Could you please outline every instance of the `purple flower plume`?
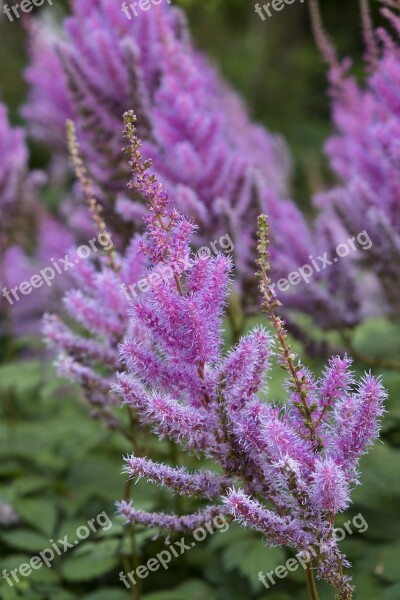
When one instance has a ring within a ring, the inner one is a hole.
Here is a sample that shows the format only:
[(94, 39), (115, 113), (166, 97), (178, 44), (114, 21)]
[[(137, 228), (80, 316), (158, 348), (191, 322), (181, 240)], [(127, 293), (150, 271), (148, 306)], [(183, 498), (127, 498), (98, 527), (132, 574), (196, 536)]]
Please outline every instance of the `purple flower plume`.
[[(306, 263), (310, 254), (320, 252), (317, 242), (300, 212), (290, 200), (284, 200), (289, 190), (290, 164), (283, 140), (251, 122), (240, 99), (219, 77), (204, 56), (193, 47), (182, 12), (164, 3), (130, 22), (113, 0), (75, 0), (72, 4), (72, 15), (63, 22), (63, 35), (35, 23), (31, 31), (31, 61), (26, 73), (29, 89), (29, 98), (23, 112), (35, 137), (50, 147), (56, 157), (65, 149), (65, 120), (74, 119), (85, 163), (98, 188), (98, 196), (103, 205), (109, 226), (126, 241), (130, 236), (120, 234), (122, 230), (143, 224), (143, 190), (127, 191), (128, 170), (121, 149), (120, 119), (124, 112), (133, 108), (138, 116), (139, 133), (144, 140), (144, 151), (153, 161), (152, 172), (164, 181), (167, 192), (175, 198), (175, 207), (199, 226), (192, 242), (198, 247), (226, 234), (230, 235), (235, 245), (236, 285), (242, 288), (248, 304), (254, 304), (253, 266), (255, 253), (255, 221), (260, 209), (270, 215), (274, 233), (273, 245), (277, 280)], [(319, 275), (309, 286), (304, 286), (292, 301), (301, 309), (313, 313), (322, 305), (327, 306), (319, 310), (320, 321), (325, 325), (327, 313), (335, 324), (345, 311), (330, 299), (331, 293), (323, 293)]]
[[(275, 340), (264, 329), (256, 328), (227, 353), (222, 343), (224, 309), (228, 298), (230, 264), (226, 257), (213, 258), (190, 254), (190, 238), (193, 228), (173, 205), (165, 189), (149, 171), (151, 164), (143, 159), (132, 112), (125, 116), (125, 129), (133, 173), (132, 187), (143, 191), (148, 203), (147, 230), (140, 250), (149, 257), (149, 292), (131, 307), (130, 315), (133, 334), (120, 345), (121, 360), (125, 367), (119, 375), (116, 390), (146, 426), (151, 426), (155, 434), (209, 459), (217, 465), (215, 473), (166, 466), (135, 454), (126, 457), (124, 471), (131, 477), (143, 477), (182, 495), (194, 495), (213, 504), (202, 513), (185, 516), (146, 513), (136, 509), (127, 501), (118, 504), (119, 511), (126, 521), (174, 531), (194, 528), (211, 512), (226, 512), (243, 524), (262, 533), (269, 544), (292, 546), (300, 551), (318, 542), (320, 550), (316, 558), (319, 576), (336, 586), (340, 600), (351, 599), (351, 586), (342, 569), (348, 565), (334, 538), (334, 517), (349, 505), (351, 487), (357, 483), (357, 462), (377, 436), (386, 393), (380, 382), (369, 375), (356, 383), (349, 358), (332, 358), (322, 376), (317, 379), (301, 364), (288, 345), (284, 321), (274, 312), (280, 303), (265, 293), (270, 285), (267, 222), (260, 217), (260, 288), (264, 297), (263, 307), (275, 331)], [(286, 387), (288, 399), (285, 407), (264, 402), (259, 396), (268, 392), (267, 377), (271, 362), (277, 352), (281, 366), (288, 372)], [(173, 270), (172, 266), (189, 255), (192, 262), (187, 270)], [(166, 281), (157, 276), (161, 267), (170, 269), (175, 274)]]
[(124, 255), (115, 255), (115, 266), (109, 265), (108, 257), (100, 256), (100, 261), (88, 260), (79, 262), (72, 273), (74, 286), (64, 294), (65, 317), (61, 318), (53, 313), (45, 315), (43, 323), (43, 333), (47, 343), (57, 354), (56, 366), (59, 374), (80, 384), (93, 410), (93, 416), (104, 419), (111, 427), (115, 426), (116, 420), (111, 408), (120, 402), (111, 392), (115, 382), (115, 372), (121, 368), (121, 362), (116, 349), (119, 342), (131, 332), (131, 325), (126, 318), (129, 305), (129, 286), (142, 278), (145, 274), (146, 258), (138, 253), (140, 238), (135, 236)]
[[(125, 255), (114, 254), (112, 265), (106, 256), (95, 262), (82, 262), (74, 272), (79, 287), (65, 295), (65, 308), (78, 327), (72, 327), (53, 315), (45, 318), (46, 339), (59, 351), (58, 365), (61, 373), (81, 384), (96, 414), (113, 427), (121, 427), (112, 409), (121, 396), (135, 423), (140, 423), (161, 439), (165, 438), (216, 465), (213, 471), (165, 465), (141, 454), (137, 447), (125, 460), (124, 472), (131, 478), (143, 477), (180, 495), (197, 497), (205, 505), (196, 514), (182, 515), (150, 513), (135, 508), (127, 498), (117, 506), (125, 521), (173, 531), (191, 531), (222, 513), (263, 534), (268, 544), (293, 546), (298, 552), (318, 543), (317, 573), (337, 588), (340, 600), (351, 598), (351, 585), (342, 568), (348, 566), (334, 539), (334, 516), (349, 505), (351, 488), (358, 482), (357, 461), (377, 437), (386, 394), (380, 382), (367, 374), (359, 383), (354, 379), (349, 358), (332, 357), (319, 379), (303, 366), (288, 345), (284, 321), (275, 312), (281, 303), (269, 295), (269, 244), (266, 220), (261, 217), (258, 250), (263, 307), (274, 330), (274, 337), (261, 326), (252, 330), (228, 351), (224, 349), (223, 326), (231, 284), (232, 260), (227, 256), (192, 252), (191, 243), (197, 227), (174, 205), (166, 187), (157, 180), (150, 160), (144, 160), (133, 113), (128, 111), (124, 116), (129, 164), (134, 174), (129, 189), (147, 199), (146, 230), (142, 238), (134, 238)], [(287, 372), (285, 406), (262, 400), (268, 393), (268, 373), (275, 358)], [(129, 302), (124, 293), (134, 281), (146, 275), (145, 292)]]
[[(260, 211), (269, 215), (272, 229), (271, 250), (274, 262), (274, 284), (310, 262), (310, 258), (330, 253), (343, 240), (340, 229), (330, 217), (314, 231), (292, 201), (287, 199), (290, 175), (290, 162), (283, 140), (251, 122), (240, 99), (220, 78), (204, 56), (196, 50), (191, 40), (184, 15), (180, 10), (163, 3), (140, 15), (140, 19), (128, 20), (114, 0), (73, 0), (72, 15), (63, 21), (62, 34), (36, 23), (31, 29), (31, 61), (26, 73), (29, 89), (28, 102), (23, 111), (34, 136), (51, 148), (56, 163), (64, 147), (65, 119), (74, 119), (84, 160), (96, 185), (96, 193), (103, 206), (108, 225), (121, 249), (125, 247), (133, 230), (141, 227), (146, 196), (139, 186), (130, 192), (125, 189), (129, 174), (121, 152), (122, 140), (119, 124), (122, 114), (133, 108), (138, 116), (138, 126), (145, 154), (152, 159), (152, 173), (164, 182), (166, 192), (174, 197), (176, 209), (198, 226), (191, 242), (196, 248), (229, 233), (235, 247), (236, 288), (246, 309), (254, 311), (257, 302), (253, 275), (256, 241), (254, 224)], [(297, 312), (309, 314), (322, 329), (350, 327), (360, 322), (365, 312), (349, 260), (330, 267), (329, 271), (315, 271), (308, 284), (302, 281), (285, 294), (285, 306), (295, 324)], [(68, 209), (69, 199), (64, 210), (70, 222), (73, 217), (81, 228), (79, 206)], [(293, 324), (293, 332), (304, 337), (306, 333)]]
[[(386, 8), (382, 10), (389, 26), (371, 32), (367, 57), (368, 76), (362, 86), (348, 73), (350, 61), (331, 61), (329, 74), (332, 100), (332, 113), (337, 132), (327, 141), (326, 150), (332, 168), (339, 180), (338, 187), (317, 197), (317, 204), (325, 218), (332, 219), (337, 213), (350, 235), (355, 236), (366, 231), (371, 241), (371, 247), (365, 252), (360, 252), (361, 265), (374, 275), (380, 285), (381, 297), (375, 303), (374, 309), (397, 317), (400, 313), (400, 304), (398, 290), (400, 279), (400, 219), (399, 204), (400, 182), (399, 146), (400, 124), (400, 94), (398, 82), (400, 75), (399, 17)], [(390, 26), (394, 31), (393, 36), (389, 31)]]

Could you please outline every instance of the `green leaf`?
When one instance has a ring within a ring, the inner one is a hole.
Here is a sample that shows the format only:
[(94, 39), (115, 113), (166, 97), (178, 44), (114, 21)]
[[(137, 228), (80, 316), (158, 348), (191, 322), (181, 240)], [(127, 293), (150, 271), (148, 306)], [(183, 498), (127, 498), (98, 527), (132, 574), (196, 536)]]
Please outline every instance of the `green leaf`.
[(17, 512), (23, 520), (42, 533), (43, 533), (50, 537), (53, 535), (57, 516), (56, 504), (50, 500), (33, 498), (27, 498), (29, 499), (18, 500), (15, 505)]
[(37, 552), (49, 547), (49, 542), (48, 538), (27, 529), (19, 529), (14, 531), (3, 533), (0, 536), (2, 540), (6, 542), (10, 546), (19, 549), (31, 552)]
[[(355, 588), (354, 600), (383, 600), (384, 596), (382, 595), (377, 578), (370, 573), (358, 573), (356, 572), (353, 577), (353, 581)], [(398, 600), (398, 597), (395, 599)]]
[(5, 391), (11, 389), (15, 391), (17, 395), (23, 395), (29, 392), (32, 392), (39, 387), (43, 379), (42, 367), (40, 361), (27, 361), (8, 363), (0, 366), (0, 390)]
[(66, 590), (59, 588), (55, 588), (57, 589), (52, 589), (50, 598), (52, 599), (50, 600), (77, 600), (77, 596)]
[(383, 600), (398, 600), (400, 597), (400, 584), (396, 584), (384, 590), (383, 589), (382, 596)]
[(152, 593), (144, 596), (142, 600), (186, 600), (190, 597), (190, 600), (216, 600), (216, 592), (203, 582), (202, 581), (193, 579), (194, 580), (189, 580), (180, 586), (172, 590)]
[[(43, 563), (39, 569), (33, 569), (29, 575), (25, 577), (17, 573), (17, 577), (19, 577), (21, 583), (29, 580), (30, 582), (51, 583), (55, 583), (57, 580), (57, 576), (54, 570), (46, 567)], [(29, 564), (32, 557), (31, 555), (19, 554), (13, 554), (0, 561), (0, 571), (6, 568), (9, 573), (18, 568), (23, 564)]]
[(62, 568), (63, 576), (68, 582), (88, 581), (106, 574), (112, 570), (117, 566), (118, 562), (117, 558), (113, 556), (104, 556), (93, 554), (87, 554), (85, 555), (73, 556), (63, 561)]
[(0, 583), (0, 598), (3, 600), (19, 600), (20, 596), (17, 591), (16, 588), (12, 587), (5, 583)]
[(27, 475), (24, 474), (24, 477), (19, 478), (15, 480), (12, 487), (14, 492), (16, 496), (23, 496), (27, 494), (31, 494), (42, 490), (50, 487), (51, 483), (48, 477), (46, 478), (41, 476)]
[(220, 535), (214, 534), (209, 543), (209, 547), (214, 550), (223, 548), (231, 546), (234, 542), (249, 538), (249, 532), (242, 528), (235, 522), (233, 522), (227, 531)]
[(24, 554), (11, 554), (6, 557), (0, 559), (0, 570), (6, 569), (9, 571), (16, 568), (21, 564), (30, 560), (30, 555)]
[(223, 563), (228, 570), (236, 570), (246, 577), (254, 592), (260, 590), (263, 586), (262, 582), (258, 579), (258, 574), (261, 570), (264, 573), (274, 569), (278, 566), (285, 563), (285, 554), (281, 549), (273, 548), (266, 548), (261, 540), (253, 537), (233, 543), (223, 554)]
[(353, 493), (353, 501), (359, 505), (378, 509), (380, 511), (384, 504), (386, 511), (398, 511), (398, 483), (400, 480), (400, 452), (385, 445), (377, 443), (368, 455), (363, 458), (360, 465), (362, 486), (357, 487)]
[(379, 573), (383, 578), (392, 582), (400, 582), (399, 555), (400, 557), (400, 541), (398, 543), (386, 546), (378, 553), (379, 567)]
[[(78, 489), (89, 497), (94, 496), (115, 501), (116, 494), (122, 494), (122, 492), (125, 481), (124, 477), (119, 472), (116, 462), (108, 458), (96, 456), (80, 460), (73, 464), (69, 474), (68, 483), (72, 489)], [(98, 485), (101, 481), (105, 485)]]

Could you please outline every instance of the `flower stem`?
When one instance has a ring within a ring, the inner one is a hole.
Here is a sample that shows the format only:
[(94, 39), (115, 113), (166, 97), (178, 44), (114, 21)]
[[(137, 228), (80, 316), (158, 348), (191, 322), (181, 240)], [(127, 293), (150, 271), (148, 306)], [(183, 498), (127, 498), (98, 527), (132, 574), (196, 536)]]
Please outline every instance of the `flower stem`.
[(318, 592), (317, 589), (312, 566), (312, 562), (311, 564), (307, 566), (306, 573), (308, 592), (309, 592), (310, 600), (319, 600)]

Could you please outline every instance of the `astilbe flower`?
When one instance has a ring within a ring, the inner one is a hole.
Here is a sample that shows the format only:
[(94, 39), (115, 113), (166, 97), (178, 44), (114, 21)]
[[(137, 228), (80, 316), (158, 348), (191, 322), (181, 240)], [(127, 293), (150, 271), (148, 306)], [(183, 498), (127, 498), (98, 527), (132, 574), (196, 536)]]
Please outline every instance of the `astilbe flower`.
[(400, 315), (400, 303), (397, 291), (400, 283), (400, 217), (399, 204), (400, 182), (399, 146), (400, 124), (400, 46), (399, 42), (400, 18), (387, 8), (382, 11), (389, 25), (393, 26), (395, 32), (393, 36), (383, 27), (375, 32), (370, 25), (364, 2), (364, 19), (366, 30), (367, 51), (366, 66), (368, 70), (365, 82), (361, 85), (349, 73), (350, 61), (339, 62), (335, 52), (320, 32), (321, 47), (330, 65), (329, 77), (332, 102), (332, 117), (337, 130), (325, 146), (332, 169), (339, 179), (339, 187), (317, 197), (317, 205), (328, 220), (336, 213), (352, 236), (366, 230), (372, 241), (372, 247), (362, 255), (363, 266), (374, 274), (380, 283), (382, 297), (374, 307), (395, 317)]
[[(274, 259), (274, 281), (284, 278), (315, 257), (328, 251), (336, 231), (326, 235), (326, 230), (333, 227), (331, 221), (316, 235), (291, 200), (285, 200), (290, 176), (290, 161), (282, 139), (251, 123), (240, 99), (219, 77), (203, 55), (195, 50), (182, 11), (163, 3), (130, 22), (113, 0), (75, 0), (72, 4), (73, 13), (63, 24), (64, 40), (56, 44), (55, 35), (38, 24), (33, 27), (31, 61), (26, 73), (29, 86), (29, 100), (23, 111), (34, 136), (51, 147), (56, 156), (64, 146), (64, 120), (72, 117), (77, 124), (78, 135), (85, 161), (98, 187), (96, 191), (115, 239), (123, 247), (130, 238), (132, 227), (141, 227), (144, 210), (141, 191), (130, 194), (126, 191), (127, 169), (120, 152), (121, 142), (119, 121), (123, 112), (133, 107), (139, 118), (139, 129), (146, 154), (153, 159), (152, 172), (164, 181), (166, 190), (175, 198), (177, 209), (185, 212), (198, 226), (192, 241), (197, 247), (229, 233), (235, 245), (236, 287), (246, 309), (254, 310), (256, 293), (252, 275), (256, 244), (253, 224), (260, 211), (269, 214), (273, 233), (271, 248)], [(328, 272), (315, 273), (310, 282), (292, 289), (285, 304), (290, 309), (310, 314), (322, 329), (347, 327), (362, 320), (363, 310), (351, 268), (336, 264)], [(340, 296), (331, 282), (337, 277), (344, 282)], [(66, 214), (77, 215), (76, 201), (73, 210), (67, 209)], [(46, 117), (51, 112), (51, 136)]]
[[(66, 119), (73, 118), (77, 123), (86, 158), (93, 176), (110, 190), (125, 192), (126, 166), (120, 155), (121, 139), (119, 123), (124, 111), (134, 106), (139, 118), (142, 136), (156, 144), (154, 151), (163, 156), (173, 134), (181, 144), (181, 161), (200, 160), (211, 146), (218, 155), (209, 160), (210, 174), (226, 160), (223, 151), (228, 152), (227, 142), (253, 156), (252, 161), (279, 192), (287, 191), (290, 163), (283, 140), (250, 123), (245, 110), (235, 94), (218, 76), (203, 55), (193, 48), (183, 13), (165, 3), (129, 22), (119, 6), (110, 0), (75, 0), (72, 4), (72, 15), (63, 21), (64, 40), (57, 44), (60, 33), (52, 30), (47, 24), (34, 23), (31, 27), (31, 61), (26, 72), (29, 89), (29, 100), (23, 111), (35, 137), (59, 152), (64, 149), (64, 127)], [(218, 117), (215, 112), (223, 107), (227, 110)], [(175, 173), (179, 173), (177, 165), (171, 168)], [(173, 109), (180, 106), (181, 116)], [(182, 175), (190, 180), (190, 171)], [(50, 129), (47, 113), (52, 116)]]
[(126, 286), (141, 279), (145, 273), (145, 258), (138, 253), (140, 238), (134, 236), (124, 255), (114, 254), (114, 264), (110, 265), (109, 258), (105, 256), (77, 263), (72, 273), (72, 282), (70, 288), (65, 294), (63, 300), (65, 312), (62, 317), (49, 313), (44, 316), (42, 329), (47, 345), (55, 351), (57, 356), (55, 363), (59, 375), (75, 382), (80, 385), (92, 410), (92, 417), (101, 419), (111, 428), (118, 428), (121, 424), (114, 408), (121, 403), (111, 389), (115, 384), (115, 372), (123, 367), (116, 349), (118, 344), (131, 330), (131, 325), (126, 316), (129, 306)]
[[(130, 22), (113, 0), (75, 0), (72, 4), (73, 13), (63, 24), (64, 40), (56, 43), (54, 34), (37, 24), (32, 29), (31, 62), (26, 72), (29, 88), (29, 100), (23, 111), (34, 136), (51, 147), (56, 155), (63, 146), (65, 119), (72, 118), (76, 122), (83, 155), (91, 175), (98, 186), (98, 196), (104, 207), (108, 224), (120, 238), (123, 222), (142, 225), (143, 209), (139, 194), (128, 195), (126, 189), (128, 174), (120, 150), (122, 143), (119, 124), (122, 114), (133, 107), (139, 118), (141, 136), (145, 139), (146, 154), (152, 158), (154, 172), (162, 177), (167, 189), (176, 199), (176, 204), (200, 226), (195, 237), (199, 246), (227, 233), (243, 243), (238, 244), (237, 261), (240, 280), (248, 278), (251, 271), (255, 245), (254, 232), (249, 224), (263, 206), (280, 202), (279, 196), (287, 193), (290, 170), (290, 160), (282, 139), (251, 123), (239, 98), (219, 77), (202, 54), (193, 47), (182, 12), (164, 3)], [(293, 212), (292, 219), (302, 220), (301, 214)], [(277, 234), (284, 238), (285, 231), (277, 228)], [(51, 129), (45, 116), (51, 114)], [(125, 243), (130, 235), (123, 235)]]
[(123, 254), (118, 253), (113, 246), (112, 239), (106, 228), (103, 212), (93, 192), (93, 185), (81, 156), (73, 122), (68, 122), (68, 138), (71, 160), (87, 204), (86, 210), (91, 222), (92, 229), (107, 237), (109, 244), (103, 253), (93, 254), (88, 260), (82, 261), (77, 253), (70, 257), (73, 266), (71, 286), (65, 294), (63, 300), (65, 312), (62, 318), (55, 314), (46, 314), (43, 320), (43, 332), (47, 345), (57, 352), (56, 365), (59, 375), (77, 383), (81, 386), (92, 409), (92, 415), (105, 421), (110, 428), (120, 428), (121, 424), (112, 408), (120, 403), (111, 391), (115, 381), (115, 372), (122, 367), (116, 348), (118, 344), (132, 329), (126, 317), (129, 303), (128, 287), (142, 279), (145, 274), (146, 258), (139, 253), (141, 241), (140, 235), (134, 236)]
[[(49, 308), (63, 286), (63, 282), (56, 282), (51, 289), (46, 285), (34, 290), (30, 296), (23, 295), (17, 288), (21, 283), (28, 280), (49, 264), (50, 258), (64, 256), (73, 238), (57, 220), (50, 215), (37, 199), (38, 188), (43, 182), (43, 176), (38, 172), (28, 173), (28, 152), (23, 131), (19, 128), (13, 128), (9, 125), (6, 107), (0, 103), (0, 148), (2, 158), (0, 172), (0, 286), (1, 293), (0, 310), (2, 321), (2, 333), (13, 334), (26, 334), (39, 329), (41, 317), (45, 309)], [(16, 290), (16, 298), (11, 292), (12, 288)]]
[[(142, 160), (133, 113), (126, 113), (125, 132), (131, 147), (131, 164), (134, 174), (132, 185), (147, 198), (149, 211), (142, 250), (150, 259), (150, 291), (130, 309), (132, 328), (137, 333), (126, 338), (119, 349), (126, 369), (119, 373), (116, 389), (128, 406), (135, 410), (142, 423), (152, 426), (154, 433), (214, 462), (215, 472), (170, 467), (133, 454), (126, 457), (124, 471), (132, 478), (145, 477), (150, 481), (185, 496), (192, 495), (208, 502), (196, 513), (183, 516), (139, 511), (126, 499), (117, 505), (125, 521), (173, 531), (191, 531), (218, 513), (228, 514), (245, 525), (263, 534), (268, 545), (290, 545), (300, 551), (315, 544), (318, 575), (336, 587), (340, 600), (352, 598), (352, 586), (342, 567), (349, 565), (334, 540), (334, 516), (348, 506), (351, 487), (357, 483), (357, 461), (378, 435), (378, 421), (386, 394), (379, 380), (367, 375), (359, 382), (355, 381), (349, 358), (332, 358), (321, 378), (316, 378), (302, 365), (289, 346), (283, 320), (275, 313), (279, 303), (268, 296), (269, 276), (267, 220), (260, 217), (260, 288), (264, 298), (263, 307), (274, 329), (276, 340), (263, 328), (255, 328), (226, 353), (223, 348), (222, 321), (229, 291), (231, 263), (228, 257), (194, 256), (190, 269), (166, 281), (159, 277), (159, 270), (177, 260), (186, 261), (193, 227), (171, 202), (165, 189), (148, 170), (150, 163)], [(262, 401), (258, 393), (267, 392), (266, 379), (277, 346), (280, 365), (288, 372), (286, 387), (288, 399), (285, 407)], [(307, 570), (308, 579), (312, 578), (312, 569)]]

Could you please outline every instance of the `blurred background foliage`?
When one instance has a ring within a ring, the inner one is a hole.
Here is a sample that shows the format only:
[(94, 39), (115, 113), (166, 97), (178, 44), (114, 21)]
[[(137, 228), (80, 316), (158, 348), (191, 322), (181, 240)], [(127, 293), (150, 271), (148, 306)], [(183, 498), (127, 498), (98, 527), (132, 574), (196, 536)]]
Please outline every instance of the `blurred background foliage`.
[[(79, 390), (58, 381), (44, 357), (0, 365), (0, 496), (15, 507), (20, 520), (17, 526), (0, 529), (0, 569), (11, 570), (59, 538), (105, 510), (111, 517), (114, 513), (114, 501), (124, 496), (125, 479), (120, 473), (122, 458), (132, 448), (115, 432), (106, 431), (89, 417)], [(309, 210), (311, 194), (331, 180), (321, 149), (331, 130), (325, 69), (311, 35), (307, 10), (299, 1), (263, 23), (254, 12), (253, 3), (246, 0), (181, 0), (177, 3), (186, 9), (196, 43), (210, 55), (228, 80), (242, 93), (254, 118), (286, 138), (294, 160), (293, 198)], [(361, 512), (369, 524), (367, 533), (350, 535), (342, 545), (352, 562), (357, 592), (355, 600), (400, 600), (400, 519), (399, 515), (400, 487), (400, 374), (388, 371), (382, 374), (391, 394), (383, 429), (383, 441), (362, 461), (362, 484), (354, 492), (355, 504), (343, 521)], [(227, 533), (217, 533), (172, 563), (168, 571), (160, 571), (144, 581), (143, 600), (307, 600), (304, 574), (298, 570), (267, 592), (258, 581), (257, 572), (270, 570), (290, 557), (286, 551), (265, 549), (259, 536), (232, 525)], [(108, 533), (99, 532), (57, 560), (53, 569), (41, 568), (12, 588), (0, 580), (0, 597), (5, 600), (126, 600), (139, 597), (126, 591), (118, 579), (118, 571), (126, 569), (132, 550), (129, 532), (116, 521)], [(26, 95), (22, 74), (26, 58), (26, 39), (20, 22), (10, 23), (3, 17), (0, 23), (0, 96), (10, 106), (13, 122), (19, 123), (18, 108)], [(342, 55), (351, 55), (360, 77), (363, 49), (357, 0), (321, 0), (325, 23)], [(375, 356), (400, 355), (400, 328), (377, 321), (366, 323), (357, 333), (357, 345)], [(134, 487), (135, 502), (138, 507), (168, 511), (177, 510), (177, 499), (142, 483)], [(163, 548), (163, 539), (154, 540), (154, 532), (138, 529), (134, 540), (141, 565)], [(171, 449), (165, 443), (153, 442), (152, 455), (168, 461)], [(281, 399), (281, 374), (277, 371), (271, 383), (271, 398)], [(32, 166), (42, 166), (46, 158), (41, 149), (32, 145)], [(320, 600), (333, 600), (333, 591), (321, 585)], [(54, 0), (53, 13), (65, 11), (68, 3)], [(373, 7), (375, 22), (379, 22), (377, 2)], [(184, 510), (194, 509), (193, 503), (185, 502)], [(187, 466), (193, 465), (193, 459), (182, 457)], [(313, 365), (318, 371), (323, 365), (315, 360)], [(357, 365), (360, 373), (366, 365)]]

